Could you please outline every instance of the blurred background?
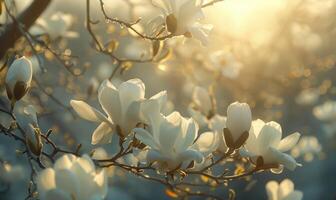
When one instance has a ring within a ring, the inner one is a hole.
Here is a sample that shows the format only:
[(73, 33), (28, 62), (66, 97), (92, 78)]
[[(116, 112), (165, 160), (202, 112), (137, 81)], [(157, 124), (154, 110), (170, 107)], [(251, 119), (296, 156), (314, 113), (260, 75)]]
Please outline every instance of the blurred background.
[[(303, 166), (298, 168), (293, 172), (286, 170), (280, 174), (264, 173), (253, 176), (249, 181), (234, 181), (227, 187), (236, 189), (237, 199), (266, 199), (265, 183), (270, 180), (282, 180), (287, 177), (294, 181), (296, 189), (303, 191), (305, 200), (324, 199), (336, 199), (334, 187), (336, 183), (336, 157), (334, 156), (336, 144), (336, 71), (335, 67), (336, 33), (336, 0), (227, 0), (205, 8), (205, 22), (213, 25), (208, 46), (203, 46), (196, 40), (177, 37), (166, 41), (163, 45), (164, 58), (157, 62), (145, 63), (129, 63), (123, 74), (117, 73), (112, 82), (117, 85), (121, 82), (136, 77), (142, 79), (146, 86), (146, 96), (150, 97), (160, 91), (167, 90), (169, 102), (165, 111), (168, 115), (173, 110), (178, 110), (185, 116), (198, 117), (192, 112), (194, 87), (198, 86), (208, 89), (216, 101), (216, 112), (225, 116), (227, 106), (234, 101), (247, 102), (251, 107), (254, 119), (273, 120), (282, 124), (283, 137), (297, 131), (302, 134), (301, 140), (291, 153)], [(98, 108), (97, 88), (102, 81), (109, 77), (116, 65), (107, 56), (100, 54), (92, 48), (92, 40), (85, 27), (86, 11), (86, 2), (82, 0), (54, 0), (40, 18), (47, 19), (56, 12), (70, 14), (72, 18), (70, 30), (77, 33), (77, 37), (63, 38), (53, 43), (54, 47), (75, 56), (73, 71), (82, 75), (73, 77), (52, 55), (45, 53), (40, 55), (44, 61), (41, 67), (37, 61), (35, 56), (31, 56), (35, 70), (34, 75), (44, 87), (45, 94), (35, 85), (28, 96), (17, 107), (15, 112), (23, 112), (23, 107), (32, 104), (40, 110), (39, 121), (42, 130), (54, 129), (54, 140), (74, 149), (76, 144), (81, 143), (83, 152), (89, 152), (98, 147), (90, 145), (91, 135), (97, 124), (79, 119), (69, 108), (69, 100), (74, 99), (82, 99)], [(99, 6), (99, 1), (92, 0), (91, 17), (99, 23), (93, 26), (94, 31), (104, 43), (113, 43), (115, 54), (121, 57), (136, 59), (145, 59), (151, 56), (151, 42), (136, 37), (126, 29), (110, 23), (106, 24)], [(0, 199), (23, 199), (27, 193), (26, 188), (29, 177), (26, 160), (16, 152), (21, 149), (15, 142), (4, 136), (0, 136), (0, 158), (10, 163), (10, 170), (3, 167), (0, 177), (3, 183), (0, 189)], [(170, 199), (165, 194), (164, 187), (111, 168), (111, 185), (108, 199)], [(126, 21), (134, 21), (141, 17), (137, 28), (144, 31), (149, 20), (158, 15), (159, 11), (151, 5), (150, 0), (104, 0), (108, 15)], [(0, 101), (7, 102), (3, 81), (5, 72), (1, 71)], [(24, 9), (31, 1), (16, 0), (18, 10)], [(10, 119), (0, 113), (0, 122), (10, 125)], [(112, 144), (102, 146), (109, 154), (115, 150)], [(22, 47), (27, 56), (31, 55), (29, 47)], [(207, 126), (201, 126), (202, 130), (208, 130)], [(5, 175), (9, 170), (11, 175)], [(18, 118), (24, 123), (25, 119)], [(220, 188), (216, 193), (221, 194)], [(51, 98), (50, 93), (57, 101)], [(41, 71), (45, 68), (47, 73)]]

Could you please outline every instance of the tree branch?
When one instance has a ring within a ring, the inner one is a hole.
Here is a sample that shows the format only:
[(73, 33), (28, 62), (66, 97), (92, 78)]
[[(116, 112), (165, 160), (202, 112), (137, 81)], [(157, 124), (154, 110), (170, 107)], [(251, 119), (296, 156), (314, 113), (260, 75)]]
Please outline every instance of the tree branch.
[[(52, 0), (35, 0), (31, 5), (24, 10), (17, 18), (18, 21), (25, 26), (26, 29), (29, 29), (37, 19), (47, 7), (51, 1)], [(2, 59), (5, 55), (8, 49), (14, 46), (14, 44), (22, 35), (18, 26), (18, 24), (13, 21), (6, 25), (3, 32), (0, 35), (0, 42), (1, 46), (0, 51), (0, 59)]]

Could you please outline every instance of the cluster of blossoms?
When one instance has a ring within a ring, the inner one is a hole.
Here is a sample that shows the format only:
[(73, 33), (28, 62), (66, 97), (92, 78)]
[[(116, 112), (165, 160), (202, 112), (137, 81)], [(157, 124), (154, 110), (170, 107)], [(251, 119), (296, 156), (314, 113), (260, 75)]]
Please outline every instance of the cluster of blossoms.
[[(111, 144), (113, 137), (120, 137), (120, 148), (124, 148), (122, 142), (132, 140), (131, 150), (126, 154), (135, 154), (132, 148), (139, 150), (146, 155), (143, 163), (166, 175), (181, 172), (204, 172), (215, 164), (214, 159), (216, 154), (229, 157), (234, 155), (251, 163), (255, 168), (254, 172), (262, 170), (270, 170), (274, 172), (281, 172), (284, 168), (292, 170), (301, 165), (290, 155), (285, 152), (294, 151), (300, 137), (300, 133), (294, 133), (282, 139), (282, 128), (276, 121), (266, 122), (259, 119), (253, 120), (251, 109), (247, 103), (234, 102), (228, 106), (226, 116), (221, 115), (216, 112), (216, 103), (214, 97), (205, 89), (201, 87), (195, 87), (192, 97), (193, 101), (188, 110), (191, 118), (182, 116), (179, 111), (165, 112), (168, 103), (166, 91), (162, 91), (149, 98), (145, 97), (145, 85), (142, 80), (135, 78), (116, 85), (108, 80), (104, 80), (98, 89), (98, 99), (102, 112), (81, 100), (71, 100), (70, 105), (81, 118), (99, 124), (92, 134), (91, 145)], [(93, 200), (106, 198), (108, 187), (107, 175), (105, 169), (95, 169), (99, 162), (98, 157), (85, 155), (81, 157), (75, 152), (63, 151), (68, 153), (57, 159), (53, 166), (49, 166), (38, 173), (36, 182), (40, 199), (60, 199), (69, 200), (74, 199)], [(162, 26), (169, 32), (169, 36), (177, 36), (194, 37), (206, 45), (208, 41), (208, 34), (213, 26), (201, 24), (200, 20), (204, 19), (203, 6), (203, 1), (191, 0), (152, 0), (153, 5), (161, 10), (161, 15), (152, 21), (157, 27)], [(24, 56), (15, 60), (10, 66), (5, 80), (7, 95), (11, 103), (11, 115), (17, 101), (24, 97), (30, 89), (33, 76), (33, 67), (31, 61)], [(28, 106), (23, 111), (31, 120), (23, 137), (30, 157), (36, 157), (39, 163), (44, 143), (53, 145), (56, 154), (58, 149), (47, 136), (43, 135), (38, 125), (36, 111), (33, 106)], [(68, 30), (74, 20), (69, 16), (61, 13), (57, 13), (48, 20), (40, 20), (37, 26), (29, 30), (35, 35), (47, 33), (52, 41), (61, 37), (74, 36)], [(218, 72), (230, 79), (238, 78), (242, 65), (232, 53), (218, 52), (209, 60), (214, 67), (212, 71)], [(279, 184), (275, 182), (269, 182), (266, 187), (270, 199), (275, 200), (285, 199), (298, 200), (302, 199), (302, 193), (295, 191), (293, 183), (287, 179)], [(334, 112), (325, 114), (324, 107), (314, 111), (315, 115), (322, 119), (333, 118)], [(109, 160), (106, 154), (102, 160), (113, 162), (122, 156)], [(132, 166), (117, 163), (121, 166), (132, 171)], [(305, 145), (313, 142), (301, 142), (302, 150)]]
[(46, 200), (57, 199), (65, 200), (76, 199), (89, 200), (100, 199), (104, 199), (107, 194), (107, 178), (104, 169), (96, 172), (95, 166), (91, 159), (86, 154), (82, 157), (78, 157), (68, 154), (63, 156), (57, 160), (52, 168), (48, 168), (40, 172), (37, 178), (37, 183), (39, 195), (40, 199)]
[[(299, 165), (289, 154), (283, 153), (292, 149), (299, 140), (300, 134), (294, 133), (281, 140), (282, 134), (281, 126), (275, 122), (268, 122), (266, 123), (261, 120), (252, 121), (252, 116), (249, 104), (236, 102), (231, 104), (227, 110), (227, 117), (217, 115), (211, 119), (213, 131), (199, 134), (199, 126), (194, 119), (184, 117), (178, 112), (174, 112), (166, 116), (161, 113), (162, 107), (166, 104), (167, 95), (165, 91), (159, 93), (148, 99), (145, 98), (145, 84), (139, 79), (132, 79), (122, 83), (117, 88), (107, 80), (102, 83), (99, 90), (98, 97), (102, 108), (107, 115), (106, 116), (96, 109), (81, 101), (72, 100), (71, 105), (82, 118), (92, 121), (101, 123), (94, 132), (92, 138), (92, 144), (99, 144), (110, 143), (113, 131), (121, 137), (126, 137), (133, 132), (136, 138), (148, 147), (147, 158), (148, 163), (156, 162), (160, 169), (168, 171), (178, 168), (185, 168), (190, 166), (191, 161), (199, 164), (205, 161), (205, 157), (216, 150), (221, 149), (223, 153), (229, 150), (233, 151), (239, 149), (242, 156), (249, 157), (255, 164), (259, 158), (262, 158), (262, 163), (263, 167), (274, 168), (278, 169), (284, 167), (293, 170)], [(206, 106), (210, 102), (205, 102)]]

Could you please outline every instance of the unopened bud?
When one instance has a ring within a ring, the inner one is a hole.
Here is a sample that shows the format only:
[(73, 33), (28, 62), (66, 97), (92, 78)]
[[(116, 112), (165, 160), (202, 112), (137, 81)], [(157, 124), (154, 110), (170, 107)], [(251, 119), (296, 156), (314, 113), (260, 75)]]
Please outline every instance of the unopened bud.
[(30, 123), (29, 125), (29, 129), (26, 136), (26, 143), (29, 149), (34, 155), (39, 156), (41, 155), (43, 145), (41, 137), (41, 133), (39, 129), (40, 128), (34, 128)]
[[(242, 135), (249, 131), (251, 126), (252, 120), (252, 116), (250, 108), (248, 104), (244, 103), (235, 102), (235, 103), (230, 104), (227, 110), (227, 118), (226, 127), (229, 129), (232, 136), (233, 141), (236, 142), (240, 139)], [(242, 137), (245, 139), (246, 135)]]
[(11, 100), (12, 104), (21, 99), (28, 91), (30, 87), (33, 72), (32, 67), (31, 61), (27, 59), (24, 56), (20, 58), (15, 60), (10, 66), (6, 76), (6, 89), (9, 100)]

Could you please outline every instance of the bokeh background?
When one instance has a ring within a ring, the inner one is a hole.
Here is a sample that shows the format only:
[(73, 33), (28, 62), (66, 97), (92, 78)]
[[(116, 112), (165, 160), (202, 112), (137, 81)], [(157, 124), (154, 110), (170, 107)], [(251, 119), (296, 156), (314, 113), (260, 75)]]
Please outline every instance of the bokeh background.
[[(160, 91), (167, 90), (170, 103), (166, 110), (168, 114), (173, 108), (190, 117), (193, 88), (197, 86), (214, 88), (214, 95), (217, 101), (217, 112), (225, 116), (228, 104), (237, 100), (249, 103), (252, 109), (254, 119), (274, 120), (281, 124), (284, 136), (296, 131), (311, 138), (311, 143), (302, 145), (292, 152), (303, 165), (293, 172), (286, 170), (281, 174), (264, 173), (254, 176), (248, 181), (233, 181), (228, 187), (236, 189), (238, 199), (266, 199), (265, 183), (270, 180), (282, 180), (287, 177), (294, 181), (296, 189), (303, 191), (305, 200), (336, 199), (335, 147), (336, 141), (336, 102), (334, 106), (336, 90), (335, 56), (336, 44), (336, 0), (226, 0), (204, 9), (207, 23), (213, 24), (214, 28), (210, 36), (209, 45), (205, 47), (193, 39), (175, 38), (166, 42), (164, 49), (170, 52), (169, 57), (161, 62), (153, 63), (134, 64), (121, 75), (117, 75), (112, 82), (117, 85), (122, 81), (137, 77), (142, 79), (146, 85), (146, 96), (150, 97)], [(85, 27), (85, 0), (54, 0), (41, 17), (46, 19), (56, 12), (64, 12), (72, 15), (74, 20), (70, 30), (77, 32), (79, 37), (61, 40), (55, 45), (78, 57), (75, 68), (80, 72), (85, 69), (84, 76), (72, 77), (51, 55), (42, 55), (47, 73), (38, 72), (41, 67), (35, 62), (35, 77), (63, 104), (68, 106), (71, 99), (85, 99), (92, 105), (99, 107), (96, 90), (100, 82), (108, 77), (116, 66), (109, 58), (96, 52), (91, 45), (91, 39)], [(30, 96), (25, 98), (17, 108), (17, 113), (22, 112), (24, 106), (31, 104), (47, 108), (48, 112), (41, 113), (39, 117), (40, 126), (45, 130), (52, 128), (55, 134), (53, 139), (72, 149), (77, 142), (83, 144), (82, 152), (88, 152), (97, 147), (90, 145), (91, 135), (96, 125), (78, 118), (70, 111), (40, 92), (37, 87), (33, 87)], [(128, 58), (143, 58), (150, 55), (151, 43), (135, 37), (125, 29), (113, 24), (106, 24), (97, 1), (92, 0), (92, 18), (100, 21), (93, 29), (103, 41), (118, 41), (117, 55)], [(15, 176), (0, 175), (4, 181), (10, 182), (10, 187), (4, 186), (0, 193), (0, 199), (21, 199), (25, 198), (29, 174), (26, 161), (17, 151), (21, 149), (15, 142), (4, 136), (0, 136), (0, 158), (11, 163)], [(117, 170), (112, 170), (111, 185), (108, 199), (169, 199), (165, 194), (162, 186), (123, 173)], [(104, 0), (109, 15), (127, 21), (135, 21), (138, 17), (142, 18), (138, 28), (144, 28), (147, 22), (159, 13), (147, 0), (126, 1), (122, 0)], [(19, 10), (24, 8), (30, 1), (17, 0)], [(9, 124), (10, 120), (4, 115), (0, 115), (0, 122)], [(102, 147), (108, 152), (114, 152), (114, 147), (110, 144)], [(1, 86), (1, 102), (6, 101), (5, 89)]]

